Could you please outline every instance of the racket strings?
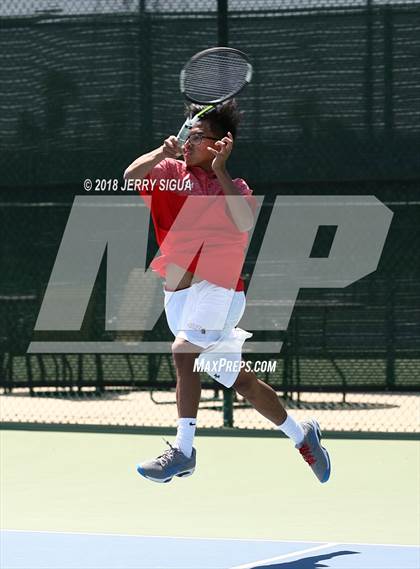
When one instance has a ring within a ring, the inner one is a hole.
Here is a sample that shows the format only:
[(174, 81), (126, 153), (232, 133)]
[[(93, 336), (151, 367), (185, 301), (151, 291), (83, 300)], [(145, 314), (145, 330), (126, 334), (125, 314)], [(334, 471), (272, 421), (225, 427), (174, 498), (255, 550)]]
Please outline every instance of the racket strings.
[(185, 70), (184, 79), (184, 91), (187, 96), (195, 100), (212, 103), (222, 101), (233, 96), (245, 86), (249, 70), (249, 65), (246, 60), (234, 53), (218, 54), (209, 54), (190, 62)]

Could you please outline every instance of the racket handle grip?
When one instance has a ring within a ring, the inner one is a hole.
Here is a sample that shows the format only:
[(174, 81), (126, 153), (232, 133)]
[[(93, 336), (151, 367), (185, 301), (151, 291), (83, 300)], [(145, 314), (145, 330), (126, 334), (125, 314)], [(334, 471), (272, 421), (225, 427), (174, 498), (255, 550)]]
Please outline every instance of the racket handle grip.
[(190, 131), (195, 124), (200, 120), (200, 117), (196, 115), (192, 119), (188, 118), (184, 123), (177, 135), (178, 144), (182, 147), (185, 143), (190, 133)]
[(177, 135), (178, 144), (182, 147), (185, 143), (189, 135), (191, 129), (191, 125), (187, 124), (190, 121), (186, 121), (182, 127), (181, 128)]

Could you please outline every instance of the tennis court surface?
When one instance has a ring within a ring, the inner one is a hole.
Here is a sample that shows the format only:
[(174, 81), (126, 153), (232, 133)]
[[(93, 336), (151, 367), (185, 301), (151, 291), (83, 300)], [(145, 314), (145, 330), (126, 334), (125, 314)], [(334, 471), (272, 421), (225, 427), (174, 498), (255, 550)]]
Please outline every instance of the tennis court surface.
[(75, 568), (95, 569), (99, 567), (106, 569), (199, 569), (256, 569), (262, 567), (273, 569), (314, 569), (324, 567), (335, 569), (352, 569), (356, 567), (367, 569), (418, 569), (420, 559), (417, 547), (379, 545), (249, 540), (176, 538), (141, 536), (12, 531), (4, 531), (2, 535), (2, 567), (9, 569), (71, 569)]
[(1, 569), (247, 569), (265, 567), (281, 569), (419, 569), (420, 563), (418, 544), (419, 528), (419, 441), (325, 439), (333, 464), (331, 481), (321, 486), (288, 439), (273, 438), (197, 437), (197, 469), (193, 476), (166, 484), (154, 484), (137, 475), (135, 467), (138, 460), (156, 455), (166, 444), (157, 435), (16, 431), (0, 431)]

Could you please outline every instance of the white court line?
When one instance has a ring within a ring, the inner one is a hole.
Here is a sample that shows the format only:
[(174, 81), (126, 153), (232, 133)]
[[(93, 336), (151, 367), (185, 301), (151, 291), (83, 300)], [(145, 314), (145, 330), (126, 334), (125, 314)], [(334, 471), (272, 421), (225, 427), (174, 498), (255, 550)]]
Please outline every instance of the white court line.
[(265, 564), (278, 561), (308, 553), (335, 546), (340, 544), (331, 542), (326, 544), (320, 545), (316, 547), (309, 548), (270, 558), (263, 559), (261, 560), (257, 560), (251, 563), (247, 563), (242, 565), (238, 565), (230, 568), (231, 569), (249, 569), (254, 568), (260, 564)]
[[(107, 532), (75, 531), (45, 530), (15, 529), (5, 528), (0, 528), (0, 532), (31, 533), (57, 534), (64, 535), (80, 535), (84, 536), (89, 535), (96, 536), (140, 538), (159, 539), (192, 540), (227, 541), (252, 542), (289, 543), (310, 543), (325, 544), (325, 541), (320, 541), (308, 539), (306, 540), (286, 540), (258, 538), (212, 537), (188, 536), (149, 535)], [(419, 547), (419, 544), (383, 544), (364, 542), (345, 542), (341, 541), (334, 544), (347, 545), (356, 545), (382, 547)]]

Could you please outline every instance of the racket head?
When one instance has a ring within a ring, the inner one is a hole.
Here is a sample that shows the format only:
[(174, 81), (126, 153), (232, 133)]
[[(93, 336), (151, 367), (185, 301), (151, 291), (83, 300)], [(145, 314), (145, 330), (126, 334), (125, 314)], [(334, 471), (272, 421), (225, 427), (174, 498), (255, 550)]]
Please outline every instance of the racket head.
[(180, 89), (187, 100), (199, 104), (219, 104), (235, 96), (251, 81), (253, 69), (248, 57), (241, 51), (233, 48), (223, 47), (217, 47), (204, 50), (194, 55), (183, 68), (180, 75)]

